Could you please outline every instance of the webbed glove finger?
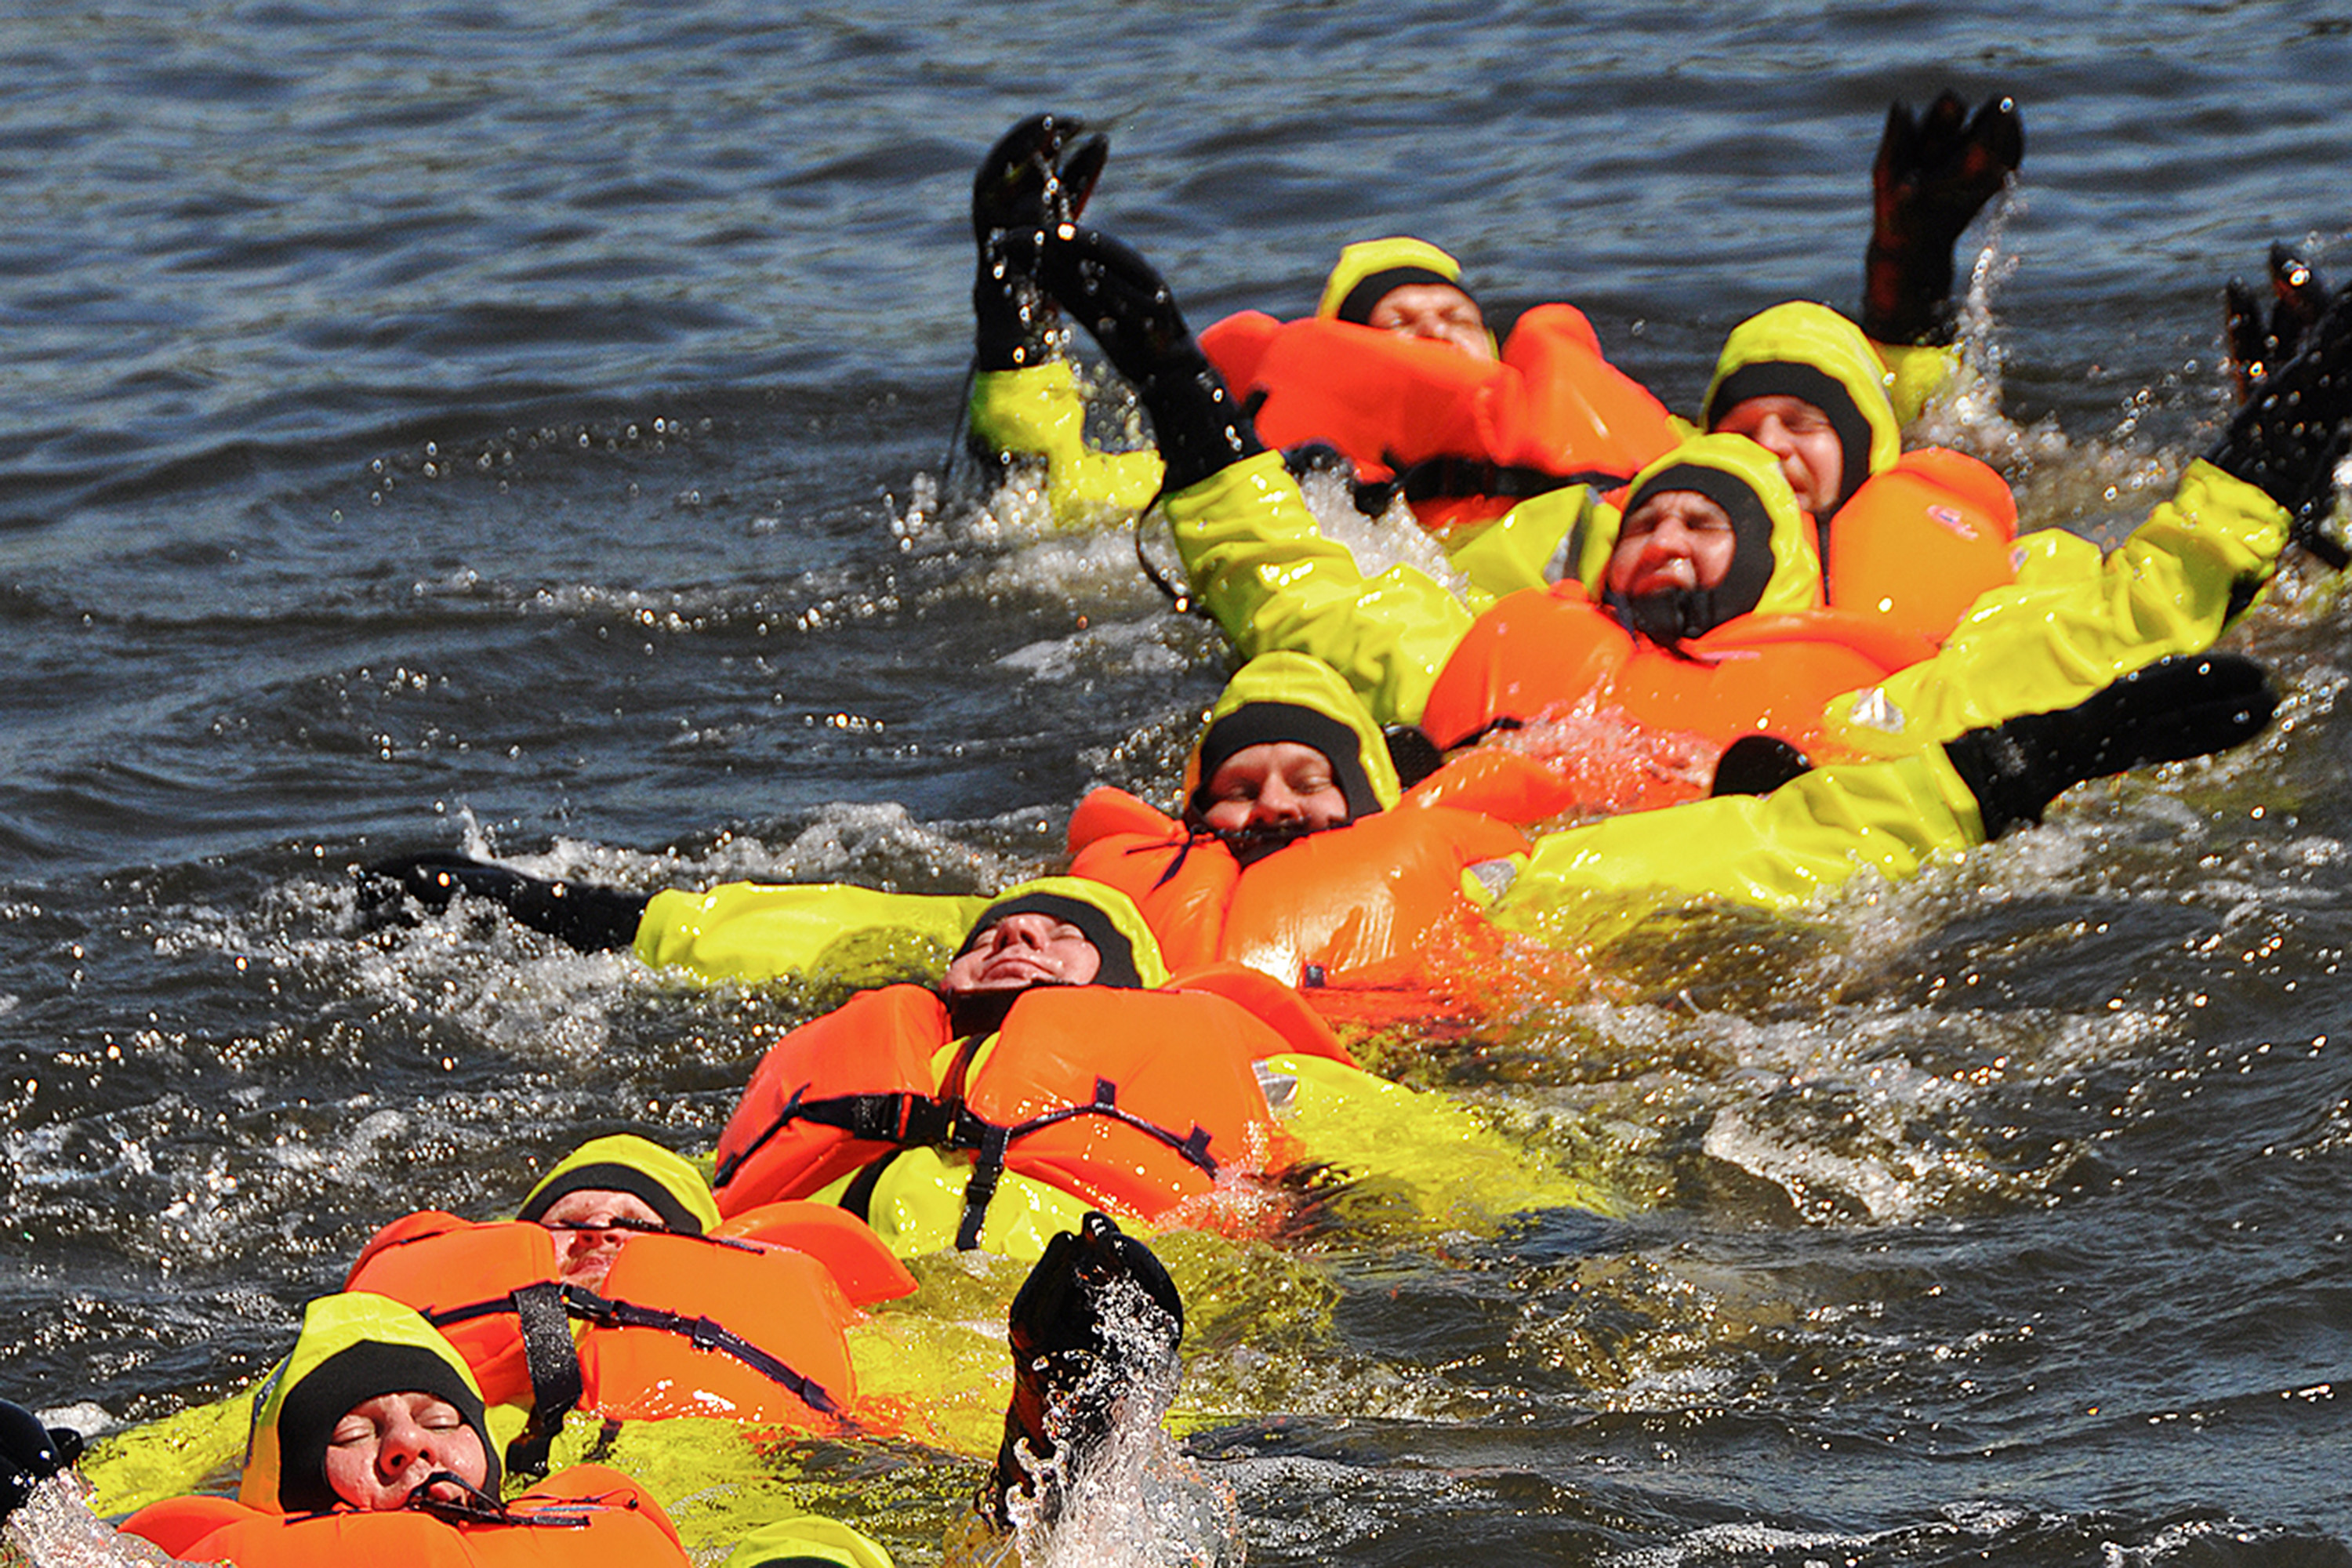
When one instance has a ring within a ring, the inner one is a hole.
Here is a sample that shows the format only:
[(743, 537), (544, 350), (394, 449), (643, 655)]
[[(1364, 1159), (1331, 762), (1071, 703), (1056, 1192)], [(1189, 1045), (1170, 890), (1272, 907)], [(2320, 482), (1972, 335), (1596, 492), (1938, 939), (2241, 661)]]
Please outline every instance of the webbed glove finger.
[(1080, 138), (1087, 122), (1076, 117), (1044, 113), (1029, 117), (1010, 129), (986, 153), (975, 175), (971, 219), (976, 240), (984, 240), (992, 230), (1036, 230), (1076, 222), (1101, 174), (1108, 153), (1107, 138), (1099, 133)]
[(1009, 370), (1041, 363), (1049, 357), (1055, 311), (1034, 277), (1036, 246), (1045, 229), (1073, 226), (1100, 176), (1108, 153), (1107, 140), (1099, 134), (1074, 141), (1086, 127), (1076, 117), (1039, 114), (1019, 122), (989, 151), (975, 175), (971, 216), (979, 256), (973, 288), (976, 362), (982, 371)]
[(1873, 168), (1874, 227), (1867, 255), (1861, 324), (1868, 335), (1881, 342), (1908, 344), (1948, 343), (1953, 333), (1953, 249), (1962, 232), (2021, 164), (2024, 147), (2021, 122), (2014, 99), (1996, 94), (1969, 118), (1964, 101), (1947, 90), (1919, 117), (1900, 100), (1892, 106)]
[(2273, 243), (2270, 252), (2271, 297), (2267, 305), (2241, 279), (2231, 278), (2225, 289), (2225, 325), (2232, 377), (2241, 402), (2250, 395), (2252, 386), (2296, 354), (2306, 333), (2322, 320), (2334, 298), (2314, 268), (2284, 244)]

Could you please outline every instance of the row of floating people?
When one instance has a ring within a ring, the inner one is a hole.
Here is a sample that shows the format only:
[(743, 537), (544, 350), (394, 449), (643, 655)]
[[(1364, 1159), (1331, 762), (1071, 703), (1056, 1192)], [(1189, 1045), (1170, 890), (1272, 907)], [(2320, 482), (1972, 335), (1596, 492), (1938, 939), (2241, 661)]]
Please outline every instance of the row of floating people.
[[(982, 1511), (999, 1528), (1051, 1518), (1072, 1479), (1037, 1462), (1100, 1439), (1108, 1374), (1146, 1382), (1174, 1357), (1182, 1302), (1135, 1229), (1250, 1224), (1235, 1192), (1307, 1166), (1395, 1175), (1430, 1203), (1611, 1209), (1620, 1195), (1532, 1158), (1443, 1096), (1405, 1090), (1355, 1064), (1350, 1029), (1469, 1016), (1568, 987), (1612, 937), (1697, 900), (1780, 910), (1996, 838), (2083, 780), (2235, 746), (2263, 730), (2277, 699), (2251, 660), (2210, 651), (2298, 542), (2334, 556), (2317, 530), (2352, 397), (2352, 310), (2289, 253), (2273, 254), (2274, 305), (2231, 292), (2240, 409), (2168, 500), (2112, 552), (2053, 528), (2023, 534), (2000, 477), (1957, 452), (1902, 449), (1902, 423), (1949, 370), (1951, 247), (2022, 155), (2015, 105), (1997, 99), (1972, 116), (1948, 94), (1920, 118), (1897, 105), (1881, 146), (1861, 328), (1822, 305), (1775, 306), (1736, 330), (1690, 426), (1606, 360), (1588, 321), (1568, 305), (1538, 307), (1498, 346), (1444, 252), (1402, 238), (1349, 247), (1310, 320), (1241, 316), (1194, 338), (1167, 282), (1137, 253), (1082, 221), (1106, 149), (1066, 117), (1026, 120), (988, 153), (974, 182), (978, 352), (971, 430), (1073, 521), (1164, 511), (1195, 598), (1243, 659), (1192, 749), (1171, 811), (1105, 787), (1072, 813), (1069, 873), (971, 898), (755, 883), (651, 891), (540, 878), (459, 855), (419, 854), (364, 868), (367, 899), (390, 913), (481, 899), (575, 947), (744, 984), (797, 976), (868, 988), (769, 1047), (703, 1171), (634, 1136), (592, 1142), (541, 1179), (513, 1222), (419, 1212), (381, 1231), (253, 1397), (237, 1496), (152, 1500), (125, 1528), (184, 1560), (296, 1563), (353, 1552), (435, 1562), (682, 1561), (678, 1531), (639, 1482), (590, 1464), (540, 1481), (570, 1415), (640, 1423), (702, 1414), (832, 1434), (909, 1432), (985, 1451), (919, 1414), (1002, 1400), (1001, 1376), (960, 1387), (859, 1349), (865, 1310), (914, 1289), (903, 1260), (950, 1248), (1034, 1261), (1013, 1310), (1013, 1394)], [(1058, 351), (1063, 313), (1094, 337), (1150, 415), (1156, 450), (1107, 454), (1086, 445), (1080, 383)], [(1355, 503), (1428, 529), (1443, 561), (1370, 569), (1316, 517), (1297, 476), (1339, 471)], [(803, 1561), (875, 1568), (882, 1548), (832, 1521), (798, 1518), (743, 1531), (730, 1568)], [(14, 1409), (0, 1414), (8, 1500), (39, 1494), (76, 1445)]]

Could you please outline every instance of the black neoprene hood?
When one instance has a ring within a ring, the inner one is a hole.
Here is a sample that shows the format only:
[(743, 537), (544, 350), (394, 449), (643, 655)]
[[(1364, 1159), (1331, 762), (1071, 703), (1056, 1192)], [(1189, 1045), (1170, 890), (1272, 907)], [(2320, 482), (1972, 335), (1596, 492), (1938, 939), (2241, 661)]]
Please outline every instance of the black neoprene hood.
[(1036, 892), (1001, 901), (983, 911), (955, 954), (958, 958), (971, 951), (987, 931), (1003, 920), (1023, 913), (1043, 913), (1077, 927), (1097, 952), (1099, 963), (1094, 984), (1140, 989), (1142, 983), (1129, 940), (1102, 908), (1080, 899), (1055, 893)]

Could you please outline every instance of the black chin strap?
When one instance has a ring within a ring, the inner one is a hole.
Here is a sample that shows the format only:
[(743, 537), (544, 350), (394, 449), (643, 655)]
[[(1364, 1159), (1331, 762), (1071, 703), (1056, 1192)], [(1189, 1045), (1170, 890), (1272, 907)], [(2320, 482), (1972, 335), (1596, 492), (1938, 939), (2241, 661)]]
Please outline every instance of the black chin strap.
[[(433, 1472), (415, 1487), (402, 1504), (402, 1510), (424, 1512), (454, 1523), (488, 1523), (509, 1524), (548, 1522), (584, 1524), (584, 1519), (543, 1521), (535, 1517), (514, 1514), (498, 1499), (455, 1473), (445, 1469)], [(459, 1491), (456, 1498), (437, 1498), (430, 1495), (434, 1488), (446, 1482)]]

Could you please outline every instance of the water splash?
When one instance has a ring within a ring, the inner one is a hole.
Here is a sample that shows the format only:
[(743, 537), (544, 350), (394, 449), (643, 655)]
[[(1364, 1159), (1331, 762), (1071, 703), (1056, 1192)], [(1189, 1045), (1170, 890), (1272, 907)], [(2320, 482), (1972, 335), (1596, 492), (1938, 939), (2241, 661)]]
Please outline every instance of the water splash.
[(0, 1564), (12, 1568), (148, 1568), (177, 1562), (141, 1538), (118, 1532), (90, 1511), (87, 1489), (69, 1468), (36, 1485), (26, 1503), (9, 1517), (0, 1530)]
[[(1168, 1319), (1135, 1279), (1113, 1279), (1098, 1306), (1107, 1348), (1069, 1398), (1049, 1415), (1048, 1432), (1059, 1449), (1050, 1460), (1033, 1465), (1024, 1447), (1020, 1457), (1040, 1496), (1057, 1489), (1062, 1499), (1057, 1515), (1048, 1521), (1035, 1499), (1016, 1494), (1007, 1500), (1013, 1525), (1013, 1554), (1030, 1568), (1238, 1568), (1244, 1557), (1237, 1510), (1229, 1493), (1211, 1484), (1168, 1435), (1162, 1421), (1176, 1394), (1181, 1365), (1169, 1352)], [(1069, 1430), (1078, 1413), (1108, 1407), (1112, 1412), (1108, 1434), (1072, 1465)]]

